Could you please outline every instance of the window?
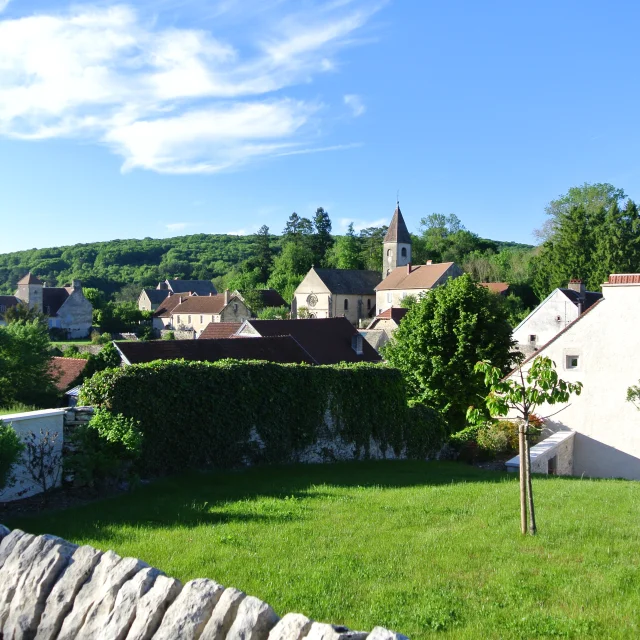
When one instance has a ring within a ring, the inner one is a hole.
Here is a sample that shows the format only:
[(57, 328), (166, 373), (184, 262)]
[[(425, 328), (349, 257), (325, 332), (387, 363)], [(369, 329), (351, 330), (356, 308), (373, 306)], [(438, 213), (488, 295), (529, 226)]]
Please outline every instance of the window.
[(393, 253), (392, 250), (393, 249), (388, 249), (387, 251), (387, 255), (390, 259), (391, 258)]
[(579, 356), (575, 355), (567, 355), (566, 358), (566, 363), (565, 368), (568, 369), (577, 369), (579, 365)]
[(408, 257), (407, 256), (407, 251), (406, 247), (403, 247), (401, 250), (401, 256), (404, 258)]
[(239, 312), (238, 311), (238, 304), (236, 303), (235, 302), (233, 306), (234, 312), (235, 313)]
[(369, 299), (371, 298), (367, 299), (367, 310), (370, 310), (371, 308), (371, 299)]
[(388, 292), (387, 293), (387, 303), (392, 303), (393, 301), (392, 292), (390, 291)]
[(189, 314), (187, 323), (190, 325), (191, 323), (191, 317)]
[(2, 312), (6, 311), (6, 309), (5, 305), (0, 305), (0, 312)]
[(204, 322), (203, 316), (201, 314), (200, 319), (200, 324), (203, 324)]
[(537, 336), (535, 335), (529, 335), (529, 342), (531, 343), (535, 343), (537, 340)]
[(345, 298), (344, 303), (344, 310), (347, 311), (348, 311), (349, 307), (348, 299)]
[(177, 319), (177, 323), (180, 324), (180, 317), (178, 314)]

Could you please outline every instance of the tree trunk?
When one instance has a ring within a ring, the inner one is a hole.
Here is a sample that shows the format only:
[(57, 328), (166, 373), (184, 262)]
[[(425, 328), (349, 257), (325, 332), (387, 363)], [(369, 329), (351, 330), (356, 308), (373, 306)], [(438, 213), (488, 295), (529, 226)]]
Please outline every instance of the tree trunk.
[(529, 516), (529, 531), (531, 535), (535, 535), (537, 531), (535, 517), (534, 502), (532, 489), (531, 468), (529, 437), (529, 421), (527, 416), (525, 424), (524, 445), (525, 443), (525, 471)]
[(526, 490), (525, 461), (526, 456), (524, 423), (520, 421), (519, 428), (519, 456), (520, 462), (519, 467), (520, 499), (521, 521), (521, 533), (526, 536), (527, 530), (527, 513)]

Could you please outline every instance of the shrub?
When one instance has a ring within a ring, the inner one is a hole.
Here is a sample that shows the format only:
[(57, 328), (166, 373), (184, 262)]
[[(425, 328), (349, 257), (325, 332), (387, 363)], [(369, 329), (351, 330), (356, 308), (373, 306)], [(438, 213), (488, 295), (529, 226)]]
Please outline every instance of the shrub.
[(65, 465), (66, 469), (74, 475), (74, 482), (79, 485), (101, 485), (122, 480), (131, 475), (133, 466), (141, 454), (142, 434), (136, 421), (118, 414), (114, 414), (104, 409), (97, 409), (89, 423), (77, 428), (70, 437), (71, 452), (68, 456)]
[(408, 458), (424, 459), (434, 457), (440, 450), (446, 438), (447, 428), (441, 414), (434, 409), (418, 403), (410, 402), (405, 433), (405, 439)]
[(42, 490), (43, 496), (46, 500), (50, 491), (56, 487), (62, 471), (62, 453), (56, 444), (60, 433), (41, 430), (37, 434), (31, 431), (26, 437), (24, 443), (25, 447), (24, 464), (27, 471), (36, 485)]
[(500, 454), (518, 450), (519, 427), (517, 421), (505, 420), (498, 420), (484, 425), (478, 430), (477, 439), (477, 443), (480, 449), (484, 452), (494, 456)]
[(0, 496), (5, 489), (12, 487), (15, 483), (15, 477), (13, 473), (13, 468), (19, 461), (22, 453), (25, 447), (11, 425), (4, 424), (0, 419)]
[(175, 340), (175, 335), (174, 331), (168, 331), (162, 335), (162, 339), (165, 340)]
[(153, 327), (146, 325), (141, 328), (136, 334), (140, 340), (151, 340), (155, 338)]
[(390, 446), (398, 454), (405, 448), (417, 457), (433, 449), (440, 436), (441, 423), (425, 408), (408, 410), (404, 381), (398, 370), (375, 364), (348, 364), (329, 366), (284, 365), (266, 362), (222, 361), (214, 363), (174, 361), (159, 361), (100, 372), (84, 384), (79, 402), (100, 406), (138, 421), (144, 436), (141, 453), (141, 469), (148, 473), (173, 472), (195, 467), (213, 466), (226, 467), (246, 463), (295, 461), (297, 454), (327, 436), (327, 416), (336, 436), (355, 447), (357, 457), (368, 458), (371, 438), (385, 450)]

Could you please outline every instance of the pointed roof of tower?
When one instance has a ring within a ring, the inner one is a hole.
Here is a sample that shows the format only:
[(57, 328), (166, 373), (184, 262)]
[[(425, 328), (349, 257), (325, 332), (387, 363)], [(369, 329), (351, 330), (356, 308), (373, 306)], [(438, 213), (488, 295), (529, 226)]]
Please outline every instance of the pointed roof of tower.
[(411, 238), (405, 223), (398, 203), (394, 212), (392, 220), (388, 228), (387, 234), (384, 239), (384, 243), (393, 242), (404, 243), (411, 244)]
[(41, 285), (43, 284), (41, 280), (35, 276), (29, 271), (22, 279), (18, 281), (17, 285)]

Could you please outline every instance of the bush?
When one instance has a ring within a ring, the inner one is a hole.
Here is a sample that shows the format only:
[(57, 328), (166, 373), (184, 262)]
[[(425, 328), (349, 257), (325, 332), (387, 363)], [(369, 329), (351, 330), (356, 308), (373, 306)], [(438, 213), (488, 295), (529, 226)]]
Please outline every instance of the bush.
[(517, 421), (505, 420), (499, 420), (484, 425), (478, 430), (477, 439), (477, 444), (482, 451), (493, 456), (509, 452), (518, 451), (519, 427)]
[(21, 455), (25, 447), (11, 425), (4, 424), (0, 419), (0, 496), (6, 488), (12, 487), (15, 483), (15, 477), (13, 474), (13, 467), (20, 461)]
[(153, 327), (147, 325), (138, 330), (136, 336), (141, 340), (151, 340), (155, 338)]
[(142, 440), (142, 434), (136, 422), (119, 414), (115, 414), (103, 409), (97, 409), (89, 423), (76, 429), (70, 437), (71, 451), (64, 466), (74, 475), (74, 482), (78, 485), (102, 485), (123, 480), (132, 474), (133, 467), (140, 455)]
[(165, 340), (175, 340), (175, 335), (174, 331), (168, 331), (162, 335), (162, 339)]
[(98, 330), (93, 330), (91, 333), (91, 343), (95, 345), (103, 345), (111, 342), (112, 338), (111, 334), (105, 332), (101, 334)]
[[(263, 362), (222, 361), (214, 363), (174, 361), (159, 361), (98, 373), (84, 384), (79, 403), (96, 405), (137, 420), (144, 435), (141, 453), (141, 469), (147, 473), (163, 473), (208, 466), (227, 467), (247, 463), (279, 463), (292, 461), (304, 449), (334, 434), (355, 448), (355, 457), (368, 458), (372, 439), (385, 450), (390, 446), (398, 455), (405, 447), (411, 456), (422, 457), (441, 443), (441, 423), (425, 408), (408, 409), (404, 383), (400, 371), (376, 364), (362, 364), (326, 366), (286, 365)], [(333, 433), (327, 433), (327, 416)]]

